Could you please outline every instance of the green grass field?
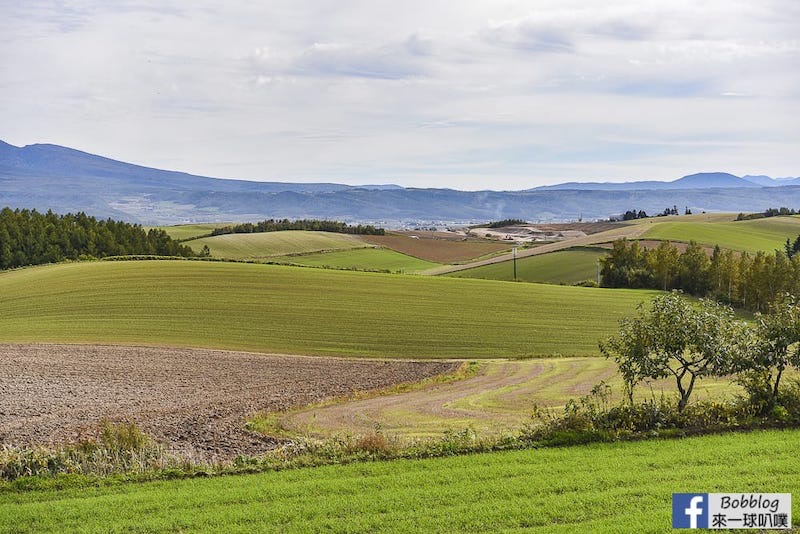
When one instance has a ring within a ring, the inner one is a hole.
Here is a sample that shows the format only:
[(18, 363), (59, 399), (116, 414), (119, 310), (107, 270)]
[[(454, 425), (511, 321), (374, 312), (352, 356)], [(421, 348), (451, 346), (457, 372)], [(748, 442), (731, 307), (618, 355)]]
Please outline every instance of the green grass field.
[(343, 251), (330, 252), (293, 256), (286, 259), (292, 263), (301, 265), (347, 269), (385, 270), (396, 272), (413, 272), (420, 271), (438, 266), (439, 264), (423, 260), (384, 248), (363, 248)]
[[(577, 248), (517, 259), (517, 277), (520, 281), (556, 284), (573, 284), (583, 281), (596, 279), (597, 260), (608, 254), (607, 250), (587, 248)], [(448, 276), (463, 278), (474, 278), (513, 281), (513, 263), (509, 261), (455, 272)]]
[(179, 240), (185, 240), (208, 234), (215, 229), (229, 225), (231, 223), (203, 223), (199, 224), (192, 224), (168, 226), (156, 227), (163, 230), (174, 239)]
[(321, 251), (326, 251), (361, 248), (369, 246), (358, 237), (353, 235), (326, 232), (298, 231), (267, 232), (244, 234), (230, 234), (192, 240), (185, 243), (198, 253), (206, 245), (210, 248), (212, 257), (238, 259), (257, 259), (292, 254), (300, 254)]
[(525, 355), (598, 355), (597, 340), (616, 331), (619, 318), (632, 314), (636, 305), (655, 294), (636, 290), (582, 288), (477, 280), (394, 275), (237, 263), (182, 261), (138, 261), (61, 264), (0, 273), (0, 341), (101, 342), (191, 346), (302, 354), (371, 356), (411, 358), (461, 357), (501, 357)]
[(671, 532), (671, 493), (676, 492), (762, 492), (794, 494), (793, 517), (800, 515), (800, 455), (796, 454), (800, 431), (771, 431), (746, 434), (730, 434), (675, 440), (656, 440), (470, 455), (424, 460), (404, 460), (299, 469), (264, 474), (119, 485), (110, 487), (0, 494), (0, 530), (19, 532), (70, 531), (149, 531), (436, 532), (536, 531), (541, 532)]
[(654, 226), (644, 234), (643, 239), (658, 239), (688, 242), (693, 239), (699, 243), (713, 246), (718, 244), (722, 248), (752, 252), (762, 250), (770, 252), (776, 249), (782, 249), (787, 238), (793, 241), (800, 233), (800, 217), (772, 217), (747, 221), (719, 222), (698, 222), (694, 221), (682, 222), (677, 218), (668, 218), (662, 221), (658, 219), (649, 219), (641, 224), (650, 224)]

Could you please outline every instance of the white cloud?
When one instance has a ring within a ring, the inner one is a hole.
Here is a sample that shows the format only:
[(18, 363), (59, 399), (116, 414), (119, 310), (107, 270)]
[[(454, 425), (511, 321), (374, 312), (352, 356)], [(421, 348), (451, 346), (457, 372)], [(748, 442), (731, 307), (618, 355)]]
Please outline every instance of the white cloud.
[(711, 169), (787, 176), (800, 174), (800, 130), (793, 119), (800, 109), (800, 46), (797, 35), (800, 10), (793, 1), (625, 1), (605, 5), (576, 1), (449, 2), (445, 1), (374, 2), (277, 0), (268, 3), (134, 0), (107, 2), (83, 0), (66, 7), (48, 2), (0, 5), (0, 138), (16, 144), (52, 142), (143, 164), (227, 177), (285, 180), (334, 180), (353, 183), (392, 181), (417, 186), (513, 189), (562, 180), (675, 178), (682, 173)]
[(399, 79), (424, 76), (424, 67), (418, 57), (424, 56), (426, 43), (413, 36), (403, 43), (394, 43), (375, 47), (358, 44), (330, 42), (316, 42), (295, 54), (277, 55), (271, 52), (268, 47), (257, 47), (250, 55), (248, 60), (253, 69), (261, 75), (274, 75), (279, 74), (312, 77), (340, 76), (362, 78), (389, 79)]

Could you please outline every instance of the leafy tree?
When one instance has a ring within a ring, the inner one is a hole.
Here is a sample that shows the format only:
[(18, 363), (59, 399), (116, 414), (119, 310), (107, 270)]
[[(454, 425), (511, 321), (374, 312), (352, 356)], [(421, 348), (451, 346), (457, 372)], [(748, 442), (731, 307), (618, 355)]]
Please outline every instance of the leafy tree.
[(673, 292), (654, 298), (648, 310), (640, 306), (638, 317), (622, 319), (618, 334), (600, 343), (602, 353), (616, 361), (625, 383), (628, 397), (632, 402), (633, 386), (644, 380), (674, 377), (680, 398), (677, 410), (682, 411), (687, 404), (697, 379), (706, 376), (717, 376), (730, 373), (733, 354), (740, 350), (743, 342), (745, 330), (741, 323), (734, 320), (733, 310), (704, 299), (696, 306), (686, 300), (679, 293)]
[(787, 238), (784, 247), (785, 252), (788, 258), (792, 258), (800, 249), (800, 235), (791, 243), (790, 238)]
[(710, 283), (710, 261), (704, 249), (694, 241), (690, 241), (688, 247), (680, 257), (678, 264), (678, 273), (679, 287), (688, 293), (694, 295), (705, 295), (709, 289)]
[(643, 210), (635, 211), (637, 210), (627, 210), (622, 216), (622, 220), (626, 221), (638, 219), (646, 218), (648, 217), (647, 213)]
[(739, 373), (745, 385), (749, 385), (748, 389), (759, 389), (764, 391), (768, 399), (764, 410), (769, 410), (779, 402), (779, 385), (784, 372), (789, 366), (800, 367), (800, 304), (795, 297), (787, 296), (774, 304), (768, 314), (757, 314), (753, 340), (748, 345), (748, 350), (742, 351), (735, 363), (734, 370)]
[(758, 311), (764, 310), (771, 300), (768, 288), (768, 281), (765, 276), (768, 271), (767, 256), (763, 251), (758, 251), (752, 258), (744, 279), (747, 289), (746, 304), (751, 309)]
[(636, 241), (629, 243), (625, 238), (614, 242), (611, 250), (607, 256), (600, 259), (601, 267), (601, 275), (605, 286), (612, 287), (647, 288), (652, 286), (652, 274), (648, 268), (646, 252)]
[(677, 269), (680, 256), (679, 250), (668, 241), (662, 241), (659, 245), (653, 252), (651, 256), (652, 260), (652, 269), (661, 289), (665, 291), (673, 287), (673, 280), (677, 273)]
[(710, 261), (710, 273), (709, 278), (712, 293), (716, 298), (729, 304), (733, 303), (733, 297), (735, 290), (739, 283), (738, 270), (738, 266), (733, 251), (729, 250), (722, 250), (716, 245)]

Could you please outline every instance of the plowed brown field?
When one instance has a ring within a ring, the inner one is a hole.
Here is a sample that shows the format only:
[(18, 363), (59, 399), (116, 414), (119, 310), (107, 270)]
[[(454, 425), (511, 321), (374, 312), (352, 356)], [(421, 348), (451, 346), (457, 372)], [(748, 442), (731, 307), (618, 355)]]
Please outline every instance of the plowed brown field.
[(425, 260), (438, 263), (450, 263), (466, 261), (490, 254), (510, 249), (511, 245), (507, 243), (471, 240), (455, 240), (451, 238), (430, 237), (433, 233), (428, 232), (429, 236), (424, 236), (421, 232), (417, 239), (405, 235), (361, 236), (363, 240), (369, 243), (382, 246), (396, 251), (405, 254)]
[(135, 422), (144, 430), (179, 454), (200, 459), (226, 459), (241, 454), (257, 454), (274, 446), (276, 440), (245, 429), (245, 417), (262, 410), (282, 410), (360, 391), (382, 388), (399, 383), (416, 381), (455, 370), (459, 364), (454, 362), (353, 360), (331, 358), (287, 356), (221, 351), (143, 347), (28, 344), (4, 344), (0, 349), (0, 444), (27, 446), (74, 442), (95, 433), (101, 420)]

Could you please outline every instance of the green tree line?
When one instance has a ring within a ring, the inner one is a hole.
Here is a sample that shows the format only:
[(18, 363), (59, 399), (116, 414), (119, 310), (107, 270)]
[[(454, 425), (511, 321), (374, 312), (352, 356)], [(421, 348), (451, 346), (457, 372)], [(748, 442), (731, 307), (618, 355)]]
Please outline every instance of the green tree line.
[(489, 228), (500, 228), (510, 226), (523, 225), (528, 223), (521, 219), (504, 219), (502, 220), (490, 222), (487, 226)]
[(798, 213), (795, 209), (791, 209), (786, 207), (781, 207), (779, 208), (769, 208), (763, 212), (745, 214), (743, 213), (739, 213), (736, 219), (737, 221), (746, 220), (750, 220), (780, 216), (790, 216), (795, 215)]
[(109, 256), (128, 255), (195, 256), (191, 249), (174, 241), (163, 230), (151, 229), (146, 231), (139, 225), (107, 219), (99, 220), (84, 213), (58, 215), (50, 211), (42, 213), (35, 210), (21, 209), (13, 210), (7, 207), (0, 210), (0, 269), (6, 269), (89, 257), (100, 258)]
[(740, 253), (715, 247), (710, 257), (704, 248), (692, 240), (683, 252), (669, 241), (662, 241), (657, 248), (646, 249), (636, 242), (622, 239), (614, 242), (610, 253), (601, 260), (602, 286), (608, 287), (645, 288), (665, 290), (680, 290), (693, 296), (708, 297), (738, 307), (754, 311), (765, 311), (771, 303), (784, 294), (800, 296), (800, 255), (795, 254), (790, 258), (782, 250), (771, 253), (760, 251), (752, 255), (745, 252)]
[(343, 222), (327, 220), (305, 219), (291, 221), (287, 219), (278, 220), (270, 219), (254, 223), (246, 223), (222, 227), (212, 230), (211, 236), (238, 233), (255, 233), (294, 230), (319, 231), (348, 234), (369, 235), (385, 235), (385, 230), (371, 225), (349, 225)]

